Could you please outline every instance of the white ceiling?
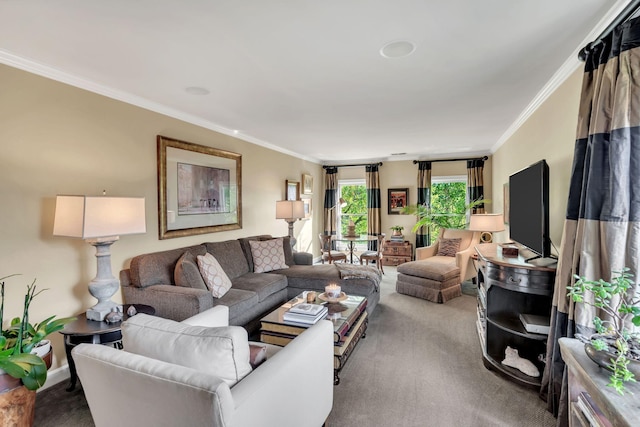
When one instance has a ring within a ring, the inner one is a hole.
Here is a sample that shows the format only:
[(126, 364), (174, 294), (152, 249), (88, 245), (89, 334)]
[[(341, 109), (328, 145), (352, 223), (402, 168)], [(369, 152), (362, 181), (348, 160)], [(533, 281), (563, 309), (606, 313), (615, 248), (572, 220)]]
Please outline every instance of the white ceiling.
[[(487, 154), (495, 150), (549, 91), (578, 66), (576, 52), (600, 32), (628, 1), (624, 0), (261, 0), (0, 0), (0, 62), (217, 130), (317, 162), (338, 163), (400, 159), (430, 159)], [(408, 39), (417, 46), (410, 56), (388, 59), (378, 52), (386, 42)], [(189, 87), (207, 88), (209, 95), (193, 95), (184, 90)]]

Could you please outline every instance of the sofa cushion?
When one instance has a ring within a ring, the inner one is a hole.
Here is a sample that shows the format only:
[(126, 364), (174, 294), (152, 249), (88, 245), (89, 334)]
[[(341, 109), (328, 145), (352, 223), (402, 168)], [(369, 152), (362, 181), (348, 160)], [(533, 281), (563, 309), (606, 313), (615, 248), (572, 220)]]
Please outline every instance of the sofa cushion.
[(229, 278), (233, 280), (233, 279), (249, 272), (249, 266), (241, 246), (239, 240), (228, 240), (230, 241), (216, 242), (205, 242), (206, 250), (214, 256), (220, 264)]
[(131, 260), (130, 267), (131, 284), (136, 287), (146, 287), (154, 285), (169, 285), (174, 283), (174, 275), (177, 262), (187, 250), (196, 256), (205, 254), (206, 250), (205, 245), (197, 245), (188, 247), (146, 254), (140, 255), (135, 257)]
[(214, 306), (219, 305), (226, 305), (229, 309), (229, 319), (230, 323), (236, 318), (242, 314), (253, 310), (255, 306), (259, 304), (258, 294), (254, 292), (232, 287), (224, 296), (218, 299), (214, 298), (213, 303)]
[(231, 281), (214, 256), (207, 252), (204, 256), (198, 256), (197, 259), (199, 269), (206, 284), (214, 297), (219, 298), (223, 296), (232, 286)]
[(263, 241), (249, 241), (250, 244), (255, 273), (262, 273), (287, 268), (288, 266), (285, 262), (283, 244), (283, 240), (280, 238)]
[(199, 289), (208, 290), (207, 286), (204, 281), (198, 266), (196, 256), (189, 251), (186, 251), (177, 262), (174, 273), (174, 283), (178, 286), (189, 287)]
[(170, 363), (179, 365), (217, 376), (231, 386), (251, 372), (249, 343), (246, 330), (240, 327), (232, 326), (212, 328), (186, 325), (167, 319), (140, 314), (130, 318), (122, 324), (123, 347), (126, 351)]
[(438, 242), (438, 249), (437, 256), (444, 256), (455, 257), (457, 252), (459, 251), (461, 240), (460, 238), (441, 238)]
[(239, 289), (255, 292), (258, 296), (259, 303), (265, 300), (271, 295), (287, 287), (287, 278), (284, 276), (279, 274), (265, 273), (248, 273), (233, 280), (233, 287)]

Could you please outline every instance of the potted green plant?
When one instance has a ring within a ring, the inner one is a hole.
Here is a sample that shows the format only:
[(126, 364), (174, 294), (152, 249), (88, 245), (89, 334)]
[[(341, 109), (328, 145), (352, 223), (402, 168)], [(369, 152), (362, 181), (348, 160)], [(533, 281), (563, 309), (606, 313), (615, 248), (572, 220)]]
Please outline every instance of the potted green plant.
[(450, 229), (464, 229), (467, 225), (467, 213), (477, 206), (490, 202), (490, 200), (484, 199), (480, 199), (467, 204), (460, 211), (450, 212), (436, 212), (430, 207), (423, 204), (405, 206), (402, 210), (403, 214), (417, 215), (418, 219), (415, 225), (413, 226), (412, 231), (415, 232), (423, 226)]
[(402, 236), (402, 232), (404, 228), (404, 227), (399, 225), (395, 225), (389, 228), (393, 231), (393, 235), (396, 236)]
[[(608, 386), (613, 387), (619, 394), (624, 394), (624, 382), (635, 381), (635, 375), (640, 374), (640, 333), (630, 331), (625, 325), (625, 321), (631, 321), (636, 327), (640, 327), (640, 298), (637, 293), (630, 290), (633, 276), (627, 267), (619, 272), (613, 272), (613, 278), (610, 282), (603, 279), (592, 281), (578, 275), (574, 276), (576, 280), (574, 286), (567, 287), (569, 296), (573, 301), (583, 303), (597, 308), (607, 315), (605, 320), (597, 316), (592, 320), (597, 333), (588, 338), (580, 337), (585, 343), (585, 351), (593, 361), (608, 369), (612, 372)], [(587, 295), (593, 295), (592, 300)]]
[(33, 417), (33, 411), (24, 408), (34, 408), (35, 396), (35, 390), (44, 385), (47, 377), (47, 371), (51, 358), (50, 349), (47, 355), (41, 356), (35, 353), (36, 349), (48, 335), (61, 329), (76, 318), (66, 318), (56, 319), (52, 316), (35, 325), (29, 324), (29, 307), (34, 298), (42, 292), (36, 290), (35, 280), (28, 286), (24, 299), (22, 318), (18, 317), (11, 320), (6, 329), (4, 325), (5, 279), (13, 276), (0, 277), (0, 384), (4, 384), (0, 390), (0, 407), (6, 417), (11, 420), (24, 417)]

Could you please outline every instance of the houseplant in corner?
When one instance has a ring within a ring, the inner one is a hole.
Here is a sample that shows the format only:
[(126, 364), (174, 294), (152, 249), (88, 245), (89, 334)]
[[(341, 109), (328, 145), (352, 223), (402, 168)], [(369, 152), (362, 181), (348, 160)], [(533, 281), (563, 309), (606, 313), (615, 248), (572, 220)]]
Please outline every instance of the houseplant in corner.
[[(613, 272), (613, 279), (609, 282), (602, 279), (595, 281), (590, 281), (575, 274), (576, 281), (575, 285), (567, 287), (569, 296), (573, 301), (589, 305), (598, 309), (605, 313), (605, 319), (595, 316), (593, 322), (596, 333), (587, 339), (578, 335), (585, 343), (585, 350), (588, 356), (596, 363), (612, 372), (608, 386), (613, 387), (619, 394), (624, 394), (624, 382), (635, 381), (635, 376), (640, 374), (640, 333), (631, 331), (624, 324), (629, 321), (636, 327), (640, 327), (640, 296), (630, 288), (633, 276), (627, 267), (619, 272)], [(593, 299), (589, 298), (589, 294), (593, 294)]]
[(452, 229), (464, 229), (467, 224), (467, 213), (477, 206), (491, 202), (485, 198), (470, 202), (459, 209), (452, 207), (453, 211), (449, 212), (438, 212), (425, 204), (409, 205), (402, 209), (403, 214), (417, 215), (418, 219), (415, 225), (413, 226), (412, 231), (415, 232), (422, 226), (430, 227), (434, 226), (439, 228)]
[(51, 362), (51, 350), (43, 357), (33, 353), (35, 348), (50, 334), (60, 330), (67, 324), (76, 318), (63, 318), (55, 320), (55, 316), (50, 317), (35, 325), (29, 324), (29, 307), (34, 298), (42, 292), (36, 290), (35, 280), (28, 286), (24, 299), (22, 318), (18, 317), (13, 318), (6, 329), (4, 324), (5, 280), (13, 275), (0, 278), (0, 411), (9, 425), (32, 425), (35, 400), (35, 391), (45, 383), (47, 376), (47, 370)]

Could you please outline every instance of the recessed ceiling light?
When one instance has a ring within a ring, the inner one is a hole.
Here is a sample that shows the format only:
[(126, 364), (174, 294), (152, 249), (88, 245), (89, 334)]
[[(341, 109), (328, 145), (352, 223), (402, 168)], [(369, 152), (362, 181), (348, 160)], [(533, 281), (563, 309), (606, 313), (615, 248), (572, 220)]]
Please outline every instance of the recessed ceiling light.
[(398, 156), (405, 155), (408, 153), (404, 152), (400, 152), (402, 153), (391, 153), (391, 156)]
[(380, 53), (383, 57), (388, 58), (396, 58), (403, 57), (407, 56), (411, 54), (415, 51), (415, 44), (409, 41), (396, 41), (385, 44), (380, 50)]
[(188, 87), (186, 88), (185, 89), (185, 93), (186, 92), (193, 95), (197, 95), (202, 96), (207, 95), (211, 92), (208, 89), (200, 87)]

